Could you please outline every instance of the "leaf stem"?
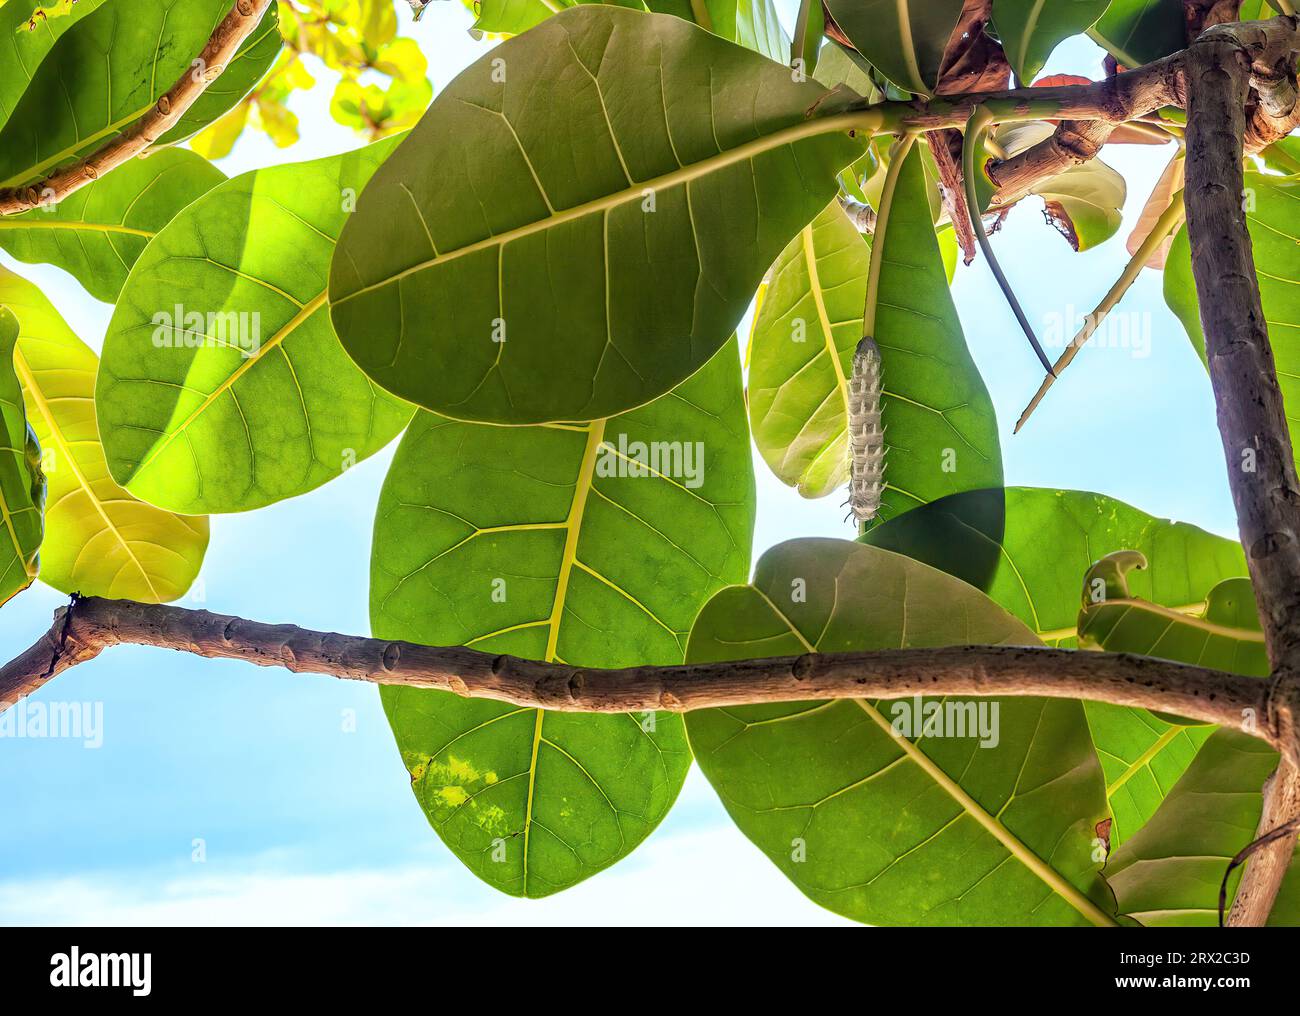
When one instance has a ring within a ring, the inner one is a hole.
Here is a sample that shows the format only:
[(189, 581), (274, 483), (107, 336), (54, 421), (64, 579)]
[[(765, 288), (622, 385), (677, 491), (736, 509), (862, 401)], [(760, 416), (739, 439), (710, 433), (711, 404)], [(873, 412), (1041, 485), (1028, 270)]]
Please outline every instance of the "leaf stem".
[(978, 243), (987, 260), (995, 279), (1031, 346), (1050, 376), (1054, 371), (1049, 361), (995, 256), (983, 223), (976, 184), (976, 159), (984, 134), (993, 122), (993, 115), (983, 107), (979, 107), (972, 114), (968, 122), (963, 142), (963, 177), (968, 213)]
[(1146, 263), (1168, 236), (1177, 231), (1185, 216), (1183, 191), (1179, 190), (1124, 268), (1121, 274), (1091, 314), (1086, 317), (1084, 326), (1066, 347), (1017, 421), (1012, 433), (1018, 433), (1041, 402), (1060, 374), (1072, 361), (1135, 282)]

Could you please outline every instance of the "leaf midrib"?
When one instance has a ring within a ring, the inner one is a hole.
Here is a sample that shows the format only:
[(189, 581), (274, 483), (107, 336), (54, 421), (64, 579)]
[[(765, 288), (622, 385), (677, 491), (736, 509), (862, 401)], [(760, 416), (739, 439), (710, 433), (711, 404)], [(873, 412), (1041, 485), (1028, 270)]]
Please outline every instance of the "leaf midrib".
[[(606, 419), (599, 419), (590, 424), (575, 486), (573, 498), (564, 524), (566, 535), (550, 617), (547, 645), (544, 658), (547, 663), (556, 660), (559, 633), (570, 579), (576, 561), (577, 547), (588, 497), (592, 488), (597, 453), (603, 441)], [(538, 753), (543, 737), (543, 728), (546, 710), (537, 708), (531, 751), (523, 833), (522, 862), (523, 894), (527, 895), (528, 858), (533, 806), (535, 795)]]
[(233, 389), (234, 384), (246, 373), (262, 360), (265, 354), (278, 346), (296, 329), (316, 313), (326, 303), (327, 293), (323, 291), (301, 306), (291, 319), (270, 338), (259, 346), (255, 354), (245, 357), (243, 362), (209, 394), (203, 400), (178, 426), (170, 427), (161, 440), (152, 447), (149, 453), (132, 471), (127, 483), (139, 478), (144, 471), (153, 464), (178, 436), (186, 431), (220, 396)]
[(400, 281), (406, 277), (477, 252), (494, 248), (590, 215), (604, 212), (630, 201), (643, 199), (645, 191), (660, 191), (683, 185), (769, 151), (822, 135), (863, 127), (875, 114), (849, 112), (815, 119), (782, 129), (648, 180), (634, 181), (627, 187), (434, 256), (346, 294), (333, 296), (330, 303), (336, 306)]

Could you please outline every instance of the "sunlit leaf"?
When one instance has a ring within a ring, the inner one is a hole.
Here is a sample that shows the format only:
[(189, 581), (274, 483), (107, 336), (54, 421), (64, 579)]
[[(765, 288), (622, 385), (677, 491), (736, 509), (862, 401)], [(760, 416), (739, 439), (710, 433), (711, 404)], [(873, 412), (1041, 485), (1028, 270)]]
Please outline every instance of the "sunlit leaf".
[(133, 159), (102, 178), (78, 190), (59, 203), (0, 218), (0, 247), (21, 261), (51, 263), (71, 273), (97, 300), (115, 302), (131, 268), (149, 241), (186, 206), (224, 180), (226, 176), (194, 152), (169, 147), (143, 159)]
[(0, 305), (0, 606), (30, 585), (38, 572), (38, 555), (43, 533), (45, 479), (39, 468), (40, 451), (27, 421), (21, 387), (14, 369), (14, 355), (19, 333), (18, 320), (11, 311)]
[[(708, 596), (729, 582), (743, 581), (749, 562), (754, 490), (735, 342), (669, 395), (622, 416), (589, 424), (502, 428), (418, 414), (398, 450), (381, 493), (372, 558), (371, 613), (375, 635), (590, 666), (681, 663), (691, 623)], [(439, 835), (471, 870), (497, 888), (515, 895), (544, 896), (580, 881), (623, 857), (653, 829), (674, 801), (690, 762), (681, 719), (676, 714), (588, 715), (534, 710), (439, 692), (391, 687), (381, 693), (417, 797)]]
[(96, 394), (101, 434), (114, 479), (144, 500), (180, 512), (227, 512), (248, 510), (311, 490), (378, 450), (404, 428), (412, 410), (373, 385), (349, 360), (331, 329), (324, 292), (330, 258), (354, 197), (397, 142), (389, 141), (339, 156), (258, 170), (225, 182), (186, 209), (154, 239), (131, 273), (108, 329)]
[(40, 580), (64, 592), (156, 602), (175, 600), (187, 591), (197, 575), (209, 539), (207, 517), (175, 515), (138, 500), (112, 480), (100, 445), (93, 399), (98, 360), (94, 353), (76, 336), (36, 287), (0, 266), (0, 302), (17, 316), (21, 328), (14, 363), (24, 394), (27, 416), (41, 448), (41, 467), (48, 481), (44, 541), (41, 548)]
[(1183, 49), (1187, 45), (1186, 26), (1182, 0), (1112, 0), (1104, 14), (1090, 32), (1093, 38), (1118, 60), (1122, 67), (1133, 69)]

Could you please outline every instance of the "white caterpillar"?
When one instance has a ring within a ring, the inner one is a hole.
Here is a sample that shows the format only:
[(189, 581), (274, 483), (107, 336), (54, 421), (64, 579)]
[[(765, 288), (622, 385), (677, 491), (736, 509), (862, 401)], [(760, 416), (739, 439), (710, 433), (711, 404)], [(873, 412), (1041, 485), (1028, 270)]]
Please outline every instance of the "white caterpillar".
[(884, 484), (885, 453), (884, 430), (881, 421), (881, 359), (878, 347), (872, 338), (864, 337), (859, 343), (855, 352), (848, 389), (848, 429), (851, 478), (848, 504), (853, 517), (860, 523), (871, 521), (879, 511)]

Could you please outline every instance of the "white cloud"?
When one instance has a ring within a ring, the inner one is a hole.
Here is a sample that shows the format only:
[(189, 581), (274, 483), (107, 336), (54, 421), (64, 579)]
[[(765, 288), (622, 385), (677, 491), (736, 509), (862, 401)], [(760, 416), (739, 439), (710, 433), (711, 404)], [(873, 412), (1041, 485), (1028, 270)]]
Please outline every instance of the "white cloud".
[(196, 865), (194, 874), (175, 871), (114, 871), (64, 878), (0, 881), (0, 923), (46, 925), (484, 925), (820, 925), (849, 923), (809, 902), (734, 829), (720, 828), (653, 838), (626, 861), (568, 891), (540, 901), (514, 900), (477, 887), (476, 879), (458, 866), (408, 865), (386, 869), (360, 869), (310, 873), (284, 855), (269, 855), (249, 864), (244, 872), (216, 872)]

